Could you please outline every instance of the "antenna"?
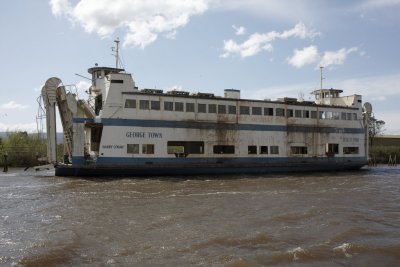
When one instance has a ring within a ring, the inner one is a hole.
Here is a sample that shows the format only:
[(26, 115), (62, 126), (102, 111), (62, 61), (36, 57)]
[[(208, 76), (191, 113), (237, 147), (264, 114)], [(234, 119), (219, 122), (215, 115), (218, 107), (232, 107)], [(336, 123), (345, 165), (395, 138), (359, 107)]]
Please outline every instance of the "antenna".
[(119, 62), (119, 44), (120, 42), (118, 36), (115, 41), (114, 39), (115, 44), (116, 42), (116, 47), (112, 47), (112, 51), (115, 52), (114, 57), (115, 55), (116, 63), (116, 68), (119, 68), (120, 63)]
[(323, 76), (323, 68), (325, 67), (321, 66), (320, 67), (320, 89), (323, 89), (323, 81), (325, 78)]

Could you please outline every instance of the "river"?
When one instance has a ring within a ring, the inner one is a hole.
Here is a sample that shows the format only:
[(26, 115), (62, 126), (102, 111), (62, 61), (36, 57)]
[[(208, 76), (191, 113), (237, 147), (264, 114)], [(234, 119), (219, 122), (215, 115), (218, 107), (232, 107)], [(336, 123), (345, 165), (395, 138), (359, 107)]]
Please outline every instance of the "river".
[(95, 179), (54, 177), (54, 171), (24, 171), (20, 169), (12, 169), (7, 173), (0, 172), (0, 266), (234, 266), (400, 266), (400, 168), (382, 166), (355, 172), (270, 175), (173, 177)]

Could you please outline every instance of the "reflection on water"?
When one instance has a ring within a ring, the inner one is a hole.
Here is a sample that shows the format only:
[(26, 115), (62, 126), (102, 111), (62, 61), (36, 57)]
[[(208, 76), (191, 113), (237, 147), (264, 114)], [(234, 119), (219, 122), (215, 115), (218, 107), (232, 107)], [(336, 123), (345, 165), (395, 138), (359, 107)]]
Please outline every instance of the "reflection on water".
[(11, 170), (8, 174), (0, 173), (0, 265), (32, 266), (209, 266), (322, 265), (395, 266), (400, 264), (400, 168), (388, 167), (378, 167), (366, 171), (334, 173), (272, 175), (213, 176), (166, 178), (87, 179), (54, 177), (52, 172), (25, 172), (21, 170)]

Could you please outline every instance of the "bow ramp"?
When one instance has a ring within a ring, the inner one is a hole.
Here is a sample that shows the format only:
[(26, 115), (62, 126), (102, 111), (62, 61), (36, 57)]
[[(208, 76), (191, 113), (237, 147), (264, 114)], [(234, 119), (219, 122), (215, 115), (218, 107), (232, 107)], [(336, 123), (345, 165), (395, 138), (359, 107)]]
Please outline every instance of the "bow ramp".
[(78, 100), (76, 94), (66, 90), (66, 86), (62, 85), (62, 81), (58, 77), (53, 77), (48, 79), (43, 87), (41, 93), (45, 107), (46, 117), (47, 143), (47, 161), (52, 164), (57, 164), (56, 145), (57, 147), (56, 132), (56, 106), (58, 106), (59, 115), (63, 129), (64, 141), (64, 161), (70, 161), (72, 157), (73, 146), (75, 138), (77, 144), (82, 143), (82, 148), (84, 140), (83, 131), (74, 131), (73, 118), (78, 117), (94, 118), (95, 114), (93, 108), (91, 108), (89, 104), (82, 100)]

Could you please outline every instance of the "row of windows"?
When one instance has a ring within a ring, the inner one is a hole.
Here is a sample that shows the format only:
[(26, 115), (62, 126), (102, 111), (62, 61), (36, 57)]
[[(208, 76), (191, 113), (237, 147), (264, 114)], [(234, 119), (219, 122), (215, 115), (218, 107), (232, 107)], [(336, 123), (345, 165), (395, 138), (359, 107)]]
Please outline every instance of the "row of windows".
[[(305, 146), (291, 146), (290, 149), (290, 153), (293, 155), (304, 155), (308, 154), (308, 148)], [(332, 156), (336, 154), (339, 154), (339, 144), (327, 144), (326, 153), (329, 157), (329, 155)], [(343, 154), (359, 154), (359, 147), (343, 147)]]
[[(239, 106), (239, 115), (257, 115), (274, 116), (286, 117), (322, 119), (347, 120), (357, 120), (357, 113), (322, 111), (296, 110), (292, 109), (261, 107)], [(200, 113), (223, 114), (228, 114), (237, 115), (237, 107), (233, 105), (206, 104), (198, 103), (197, 106), (197, 112)], [(170, 101), (163, 101), (163, 110), (167, 111), (190, 112), (195, 112), (195, 103), (174, 102)], [(139, 100), (139, 109), (144, 110), (161, 110), (161, 105), (160, 101), (146, 100)], [(137, 101), (134, 99), (126, 99), (125, 104), (125, 108), (137, 109)]]
[[(177, 156), (193, 154), (204, 154), (204, 142), (197, 141), (193, 142), (181, 141), (172, 141), (168, 143), (167, 148), (168, 154), (174, 154)], [(248, 154), (279, 154), (279, 146), (259, 146), (249, 145), (248, 148)], [(213, 145), (213, 154), (235, 154), (235, 146), (231, 145)], [(290, 153), (293, 155), (308, 155), (308, 150), (307, 146), (290, 146)], [(327, 144), (327, 149), (326, 151), (327, 155), (333, 155), (339, 153), (339, 144)], [(139, 154), (139, 144), (127, 144), (127, 154)], [(142, 154), (154, 154), (154, 144), (142, 144)], [(343, 154), (359, 154), (359, 147), (343, 147)]]
[[(204, 154), (204, 142), (198, 141), (169, 141), (167, 144), (167, 154), (174, 154), (178, 156), (193, 154)], [(248, 154), (279, 154), (279, 146), (248, 146)], [(213, 154), (235, 154), (235, 146), (231, 145), (213, 145)], [(139, 154), (140, 150), (140, 144), (127, 144), (127, 154)], [(154, 144), (142, 144), (142, 154), (154, 154)]]

